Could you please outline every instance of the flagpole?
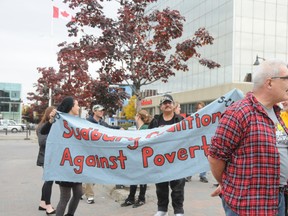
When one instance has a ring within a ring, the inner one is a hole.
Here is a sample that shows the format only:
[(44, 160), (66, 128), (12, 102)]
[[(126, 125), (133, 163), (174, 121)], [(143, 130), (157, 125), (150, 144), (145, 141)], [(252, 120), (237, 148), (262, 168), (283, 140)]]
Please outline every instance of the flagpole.
[[(51, 55), (50, 59), (50, 63), (51, 67), (53, 65), (54, 51), (54, 29), (53, 12), (53, 0), (51, 0), (51, 6), (50, 10), (52, 10), (52, 14), (49, 15), (51, 15), (50, 32), (50, 55)], [(49, 91), (49, 106), (52, 106), (52, 90), (50, 86)]]

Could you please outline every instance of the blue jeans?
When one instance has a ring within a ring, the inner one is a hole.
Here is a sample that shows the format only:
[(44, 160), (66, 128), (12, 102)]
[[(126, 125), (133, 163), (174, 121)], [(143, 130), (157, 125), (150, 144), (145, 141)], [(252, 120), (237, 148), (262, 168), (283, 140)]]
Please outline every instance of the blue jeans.
[[(284, 194), (283, 192), (279, 192), (279, 197), (278, 212), (277, 216), (285, 216), (285, 203)], [(221, 200), (222, 198), (222, 203), (225, 213), (226, 216), (239, 216), (238, 214), (231, 210), (231, 209), (222, 197)]]

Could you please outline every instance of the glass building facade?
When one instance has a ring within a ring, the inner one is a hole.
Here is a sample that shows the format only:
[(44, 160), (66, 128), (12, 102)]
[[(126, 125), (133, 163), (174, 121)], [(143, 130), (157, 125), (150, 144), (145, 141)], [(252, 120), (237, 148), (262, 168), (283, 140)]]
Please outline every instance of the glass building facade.
[[(258, 56), (266, 59), (275, 58), (287, 61), (287, 51), (288, 41), (287, 32), (288, 20), (287, 16), (288, 12), (288, 0), (158, 0), (156, 3), (152, 4), (149, 10), (157, 9), (161, 10), (168, 7), (179, 11), (181, 15), (185, 17), (184, 30), (183, 35), (180, 40), (173, 41), (173, 43), (181, 42), (192, 37), (194, 33), (201, 27), (205, 27), (214, 39), (213, 45), (208, 45), (198, 50), (203, 57), (216, 61), (222, 66), (216, 69), (209, 69), (200, 65), (197, 60), (189, 60), (188, 64), (189, 72), (176, 71), (176, 76), (170, 78), (168, 83), (163, 84), (158, 82), (144, 88), (149, 89), (157, 89), (159, 93), (172, 92), (170, 93), (190, 91), (193, 96), (193, 90), (219, 87), (225, 85), (229, 85), (233, 88), (234, 83), (241, 83), (244, 87), (246, 84), (251, 87), (251, 83), (247, 83), (247, 77), (252, 74), (255, 67), (253, 64)], [(187, 106), (191, 106), (195, 100), (199, 100), (198, 96), (190, 101), (185, 101)], [(208, 101), (212, 99), (207, 95), (202, 95), (201, 100)], [(222, 94), (228, 93), (224, 91)]]
[(21, 102), (22, 104), (21, 97), (21, 84), (15, 83), (0, 83), (0, 119), (10, 119), (14, 120), (18, 123), (21, 123), (22, 111)]

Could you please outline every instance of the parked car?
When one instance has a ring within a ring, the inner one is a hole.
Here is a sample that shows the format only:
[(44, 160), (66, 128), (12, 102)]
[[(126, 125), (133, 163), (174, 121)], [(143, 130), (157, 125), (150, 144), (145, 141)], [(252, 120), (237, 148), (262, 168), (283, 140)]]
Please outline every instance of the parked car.
[(9, 120), (1, 119), (0, 122), (0, 130), (5, 130), (10, 131), (14, 133), (16, 133), (20, 131), (23, 131), (25, 129), (21, 124), (17, 124), (14, 120)]

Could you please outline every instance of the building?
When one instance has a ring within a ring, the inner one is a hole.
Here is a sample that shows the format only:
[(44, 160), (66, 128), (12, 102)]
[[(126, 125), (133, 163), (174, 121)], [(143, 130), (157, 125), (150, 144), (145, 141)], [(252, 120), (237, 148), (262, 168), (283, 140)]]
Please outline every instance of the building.
[(20, 96), (21, 98), (21, 84), (17, 83), (0, 83), (0, 119), (8, 119), (16, 121), (17, 123), (21, 123), (22, 117), (22, 111), (21, 104), (22, 102)]
[(186, 18), (183, 35), (180, 41), (174, 41), (175, 43), (186, 40), (193, 35), (195, 31), (201, 27), (205, 27), (214, 38), (214, 44), (200, 49), (200, 52), (203, 57), (214, 60), (220, 64), (220, 68), (211, 70), (200, 65), (197, 61), (193, 60), (188, 63), (189, 68), (189, 72), (176, 72), (176, 76), (170, 78), (168, 83), (163, 83), (157, 82), (140, 90), (144, 91), (147, 89), (156, 89), (160, 95), (151, 97), (145, 97), (142, 101), (142, 108), (148, 109), (151, 114), (159, 113), (159, 100), (161, 94), (168, 92), (181, 104), (182, 112), (189, 113), (195, 112), (194, 106), (196, 102), (203, 101), (207, 103), (235, 88), (242, 90), (245, 93), (251, 89), (251, 76), (256, 66), (253, 65), (258, 54), (258, 60), (263, 61), (263, 59), (278, 58), (287, 61), (288, 38), (288, 20), (287, 16), (288, 12), (288, 1), (283, 0), (194, 0), (159, 0), (150, 6), (150, 10), (167, 8), (179, 10), (180, 14)]

